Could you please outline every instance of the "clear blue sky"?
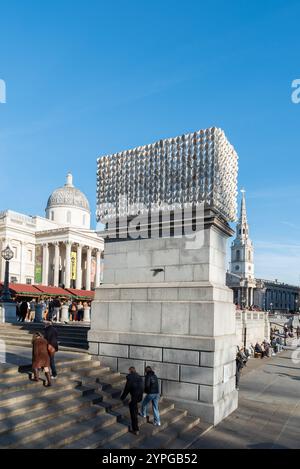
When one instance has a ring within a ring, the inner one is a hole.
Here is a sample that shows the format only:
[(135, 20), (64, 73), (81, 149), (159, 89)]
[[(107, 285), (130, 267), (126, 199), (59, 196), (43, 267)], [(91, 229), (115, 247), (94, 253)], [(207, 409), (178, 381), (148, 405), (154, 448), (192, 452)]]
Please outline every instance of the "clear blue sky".
[(7, 104), (0, 104), (0, 141), (1, 187), (0, 209), (8, 208), (26, 213), (43, 215), (47, 198), (54, 188), (64, 183), (65, 173), (71, 169), (77, 185), (88, 195), (94, 213), (96, 184), (95, 177), (97, 156), (152, 142), (156, 140), (211, 126), (222, 127), (239, 154), (239, 186), (246, 188), (247, 206), (252, 238), (255, 244), (256, 275), (299, 284), (300, 271), (299, 174), (300, 106), (291, 102), (291, 81), (300, 77), (299, 19), (300, 2), (290, 0), (186, 1), (164, 0), (115, 1), (44, 0), (10, 0), (0, 5), (0, 76), (7, 84)]

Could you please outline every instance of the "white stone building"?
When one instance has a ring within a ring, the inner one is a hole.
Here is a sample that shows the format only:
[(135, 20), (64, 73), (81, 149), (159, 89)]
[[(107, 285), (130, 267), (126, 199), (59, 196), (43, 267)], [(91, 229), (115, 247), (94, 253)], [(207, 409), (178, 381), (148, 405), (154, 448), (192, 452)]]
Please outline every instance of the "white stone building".
[[(1, 250), (9, 245), (14, 252), (14, 256), (10, 263), (10, 283), (39, 284), (50, 286), (90, 290), (98, 286), (101, 281), (101, 259), (103, 255), (103, 241), (94, 230), (89, 229), (91, 217), (89, 203), (85, 195), (73, 185), (72, 174), (68, 173), (65, 185), (57, 189), (50, 195), (46, 208), (46, 218), (38, 216), (29, 216), (9, 210), (0, 212), (0, 230)], [(0, 269), (0, 280), (4, 281), (5, 263), (1, 258)]]

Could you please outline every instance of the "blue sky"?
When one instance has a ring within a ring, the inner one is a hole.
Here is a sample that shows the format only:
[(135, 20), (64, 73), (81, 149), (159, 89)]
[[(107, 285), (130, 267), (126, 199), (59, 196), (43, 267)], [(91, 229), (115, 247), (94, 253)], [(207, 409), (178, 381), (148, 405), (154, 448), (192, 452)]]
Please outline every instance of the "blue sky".
[(300, 283), (300, 228), (299, 213), (300, 185), (299, 137), (300, 106), (291, 102), (291, 82), (300, 76), (299, 24), (300, 2), (290, 0), (186, 1), (152, 0), (126, 1), (36, 0), (11, 0), (0, 4), (0, 79), (6, 80), (7, 104), (0, 104), (1, 209), (8, 208), (26, 213), (43, 215), (47, 198), (54, 188), (64, 183), (66, 171), (72, 170), (76, 184), (88, 195), (94, 213), (96, 194), (96, 158), (100, 155), (150, 143), (158, 139), (213, 126), (222, 127), (239, 154), (239, 187), (245, 186), (251, 237), (255, 245), (256, 276), (295, 283)]

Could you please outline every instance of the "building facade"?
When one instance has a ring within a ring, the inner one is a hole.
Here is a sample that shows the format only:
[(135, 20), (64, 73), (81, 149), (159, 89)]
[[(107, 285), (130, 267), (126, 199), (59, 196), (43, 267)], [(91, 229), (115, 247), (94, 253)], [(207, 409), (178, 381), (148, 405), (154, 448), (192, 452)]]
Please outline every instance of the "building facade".
[[(90, 210), (88, 201), (85, 195), (73, 185), (72, 176), (69, 172), (65, 185), (57, 189), (50, 195), (46, 208), (46, 217), (34, 216), (29, 216), (9, 210), (0, 212), (0, 229), (1, 251), (8, 245), (13, 250), (14, 256), (10, 263), (10, 283), (38, 284), (90, 290), (96, 287), (101, 283), (103, 250), (103, 241), (94, 230), (90, 230)], [(0, 280), (4, 281), (5, 261), (1, 259), (0, 268)]]
[(232, 243), (231, 248), (231, 258), (230, 267), (226, 277), (226, 283), (233, 291), (233, 302), (240, 308), (257, 307), (262, 310), (274, 310), (284, 312), (290, 312), (297, 311), (299, 307), (299, 287), (294, 286), (283, 283), (277, 281), (258, 279), (254, 277), (254, 247), (249, 235), (249, 227), (247, 219), (245, 195), (245, 191), (241, 190), (242, 194), (240, 213), (236, 229), (236, 237)]

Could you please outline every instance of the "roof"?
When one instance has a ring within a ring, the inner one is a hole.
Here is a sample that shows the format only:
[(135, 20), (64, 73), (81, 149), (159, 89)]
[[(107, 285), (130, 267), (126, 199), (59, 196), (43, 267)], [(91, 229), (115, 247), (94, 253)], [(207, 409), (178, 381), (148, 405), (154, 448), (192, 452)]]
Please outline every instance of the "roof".
[[(40, 295), (40, 293), (38, 289), (33, 285), (22, 284), (14, 283), (10, 283), (9, 286), (9, 288), (13, 293), (21, 295), (36, 296)], [(0, 283), (0, 287), (2, 290), (3, 286), (3, 282)]]
[(59, 287), (48, 286), (42, 285), (36, 285), (36, 287), (41, 293), (52, 296), (62, 296), (67, 297), (65, 296), (70, 296), (70, 293), (64, 289)]
[(83, 290), (68, 288), (66, 288), (66, 291), (70, 292), (73, 296), (75, 296), (79, 298), (83, 298), (90, 299), (90, 300), (94, 299), (95, 292), (93, 291), (87, 290)]

